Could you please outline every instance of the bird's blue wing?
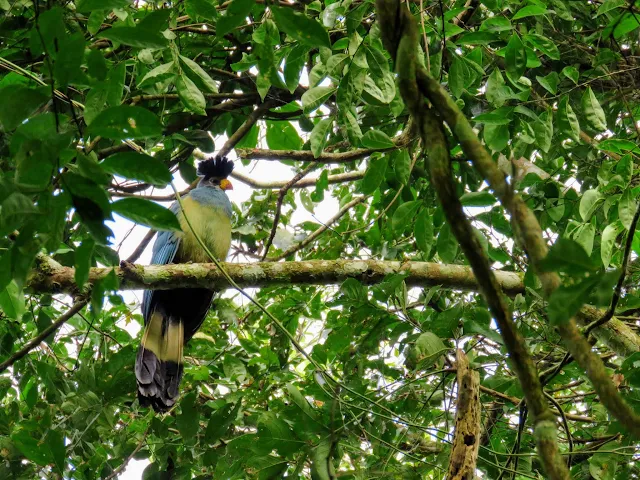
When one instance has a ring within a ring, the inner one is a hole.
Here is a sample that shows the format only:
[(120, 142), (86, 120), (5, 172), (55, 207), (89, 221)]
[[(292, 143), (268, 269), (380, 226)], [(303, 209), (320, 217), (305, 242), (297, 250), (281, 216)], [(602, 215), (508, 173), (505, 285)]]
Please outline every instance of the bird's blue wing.
[[(152, 255), (151, 264), (158, 265), (163, 265), (171, 263), (174, 259), (178, 250), (180, 243), (180, 238), (175, 231), (160, 231), (157, 235), (152, 251)], [(152, 290), (145, 290), (143, 295), (142, 310), (143, 316), (146, 324), (150, 314), (154, 291)], [(175, 202), (170, 207), (171, 211), (176, 214), (180, 211), (179, 203)]]

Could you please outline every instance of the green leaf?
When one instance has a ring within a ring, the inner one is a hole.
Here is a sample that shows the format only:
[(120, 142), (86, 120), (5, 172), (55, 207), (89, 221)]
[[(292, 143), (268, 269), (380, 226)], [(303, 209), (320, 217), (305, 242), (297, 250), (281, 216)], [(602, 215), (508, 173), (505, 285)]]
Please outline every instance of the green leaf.
[(302, 95), (301, 99), (304, 113), (308, 114), (312, 112), (327, 101), (336, 91), (336, 87), (319, 86), (321, 87), (314, 87), (309, 89)]
[(626, 12), (616, 24), (614, 30), (613, 35), (616, 40), (620, 40), (626, 35), (634, 31), (640, 27), (640, 23), (637, 16), (635, 12)]
[(333, 118), (326, 118), (317, 123), (314, 127), (310, 135), (310, 142), (311, 150), (315, 158), (320, 156), (326, 144), (328, 137), (328, 135), (331, 130), (333, 123)]
[(89, 130), (93, 136), (99, 135), (103, 137), (118, 140), (145, 138), (159, 136), (162, 134), (162, 126), (159, 120), (155, 114), (141, 107), (123, 105), (109, 108), (101, 112), (93, 121), (89, 126)]
[(106, 82), (104, 83), (107, 93), (107, 102), (112, 106), (119, 106), (121, 102), (126, 74), (126, 62), (121, 62), (116, 67), (109, 71)]
[(603, 131), (607, 129), (606, 119), (605, 114), (593, 91), (588, 86), (582, 98), (582, 106), (583, 112), (587, 120), (591, 127), (598, 131)]
[(240, 409), (241, 405), (241, 401), (238, 401), (234, 404), (227, 404), (214, 412), (210, 417), (205, 434), (205, 442), (209, 445), (215, 444), (219, 439), (223, 437), (235, 420)]
[(269, 148), (275, 150), (300, 150), (302, 146), (302, 142), (297, 131), (290, 122), (282, 121), (266, 121), (267, 128), (266, 139)]
[(92, 10), (89, 16), (87, 23), (87, 31), (93, 35), (97, 34), (102, 26), (103, 21), (105, 17), (105, 10)]
[(154, 157), (148, 155), (135, 152), (121, 152), (110, 156), (99, 164), (106, 172), (120, 176), (124, 178), (148, 183), (156, 186), (163, 187), (170, 183), (172, 179), (172, 175), (166, 165), (160, 160)]
[(303, 14), (295, 11), (291, 8), (272, 6), (270, 7), (276, 23), (279, 29), (301, 43), (315, 48), (320, 47), (324, 47), (331, 48), (331, 45), (328, 34), (324, 27), (314, 19), (310, 18)]
[(558, 49), (551, 39), (537, 34), (527, 34), (524, 38), (525, 41), (546, 55), (550, 58), (556, 60), (560, 60), (560, 54)]
[(215, 82), (206, 71), (195, 62), (187, 57), (180, 55), (180, 61), (184, 71), (191, 80), (203, 91), (210, 93), (218, 93), (218, 89)]
[(486, 31), (477, 31), (475, 32), (465, 33), (458, 38), (456, 42), (459, 45), (488, 45), (492, 43), (500, 40), (500, 36), (495, 33)]
[(223, 368), (225, 376), (229, 379), (233, 381), (239, 382), (243, 383), (247, 375), (247, 371), (245, 366), (243, 362), (239, 359), (231, 355), (225, 355), (223, 362)]
[(548, 11), (547, 9), (539, 5), (529, 5), (519, 10), (515, 14), (511, 19), (516, 20), (532, 16), (537, 16), (546, 14)]
[(486, 143), (489, 148), (494, 151), (502, 151), (508, 144), (509, 138), (510, 138), (508, 125), (502, 125), (486, 124), (483, 131), (483, 135)]
[(176, 425), (185, 443), (190, 444), (194, 444), (200, 427), (199, 422), (200, 415), (197, 406), (197, 392), (191, 392), (184, 396), (180, 403), (181, 409), (181, 413), (176, 416)]
[(545, 77), (537, 76), (536, 77), (537, 80), (546, 90), (555, 95), (557, 93), (557, 89), (559, 81), (559, 77), (556, 72), (552, 72)]
[(95, 242), (93, 239), (85, 239), (75, 251), (75, 261), (74, 265), (75, 269), (74, 277), (77, 287), (81, 290), (89, 278), (89, 272), (91, 267), (91, 263)]
[(203, 94), (189, 77), (183, 74), (176, 77), (175, 85), (179, 96), (186, 109), (200, 115), (206, 115), (206, 100)]
[(11, 439), (20, 452), (29, 460), (41, 466), (46, 466), (55, 462), (50, 450), (45, 444), (41, 445), (39, 441), (28, 432), (24, 430), (20, 430), (11, 434)]
[(604, 151), (608, 151), (620, 154), (635, 153), (640, 154), (640, 147), (635, 143), (629, 140), (621, 139), (607, 139), (600, 142), (597, 146), (597, 148)]
[(391, 138), (383, 132), (378, 130), (368, 130), (363, 136), (361, 141), (363, 146), (367, 148), (376, 149), (382, 149), (393, 148), (395, 145)]
[(24, 294), (22, 290), (18, 286), (15, 281), (11, 281), (5, 288), (0, 291), (0, 306), (4, 315), (13, 320), (20, 321), (26, 310)]
[(337, 478), (333, 472), (334, 468), (331, 459), (332, 444), (329, 438), (325, 438), (311, 450), (310, 454), (311, 460), (311, 478), (314, 480), (331, 480)]
[(552, 144), (553, 130), (553, 115), (549, 112), (544, 112), (533, 125), (536, 141), (538, 146), (542, 151), (547, 152), (550, 150)]
[[(488, 125), (508, 125), (512, 122), (512, 118), (503, 112), (507, 107), (502, 108), (491, 112), (481, 114), (473, 118), (474, 122), (482, 123)], [(512, 112), (514, 110), (508, 109)]]
[(433, 246), (434, 238), (435, 238), (433, 221), (432, 217), (426, 214), (418, 215), (418, 218), (415, 224), (414, 232), (416, 244), (420, 250), (426, 254), (430, 253)]
[(453, 263), (458, 252), (458, 242), (451, 230), (448, 224), (444, 224), (438, 235), (436, 244), (437, 252), (442, 261), (446, 263)]
[(87, 65), (89, 74), (98, 80), (102, 81), (106, 79), (108, 72), (108, 67), (104, 56), (100, 50), (91, 50), (87, 56)]
[(601, 453), (597, 452), (588, 459), (589, 467), (589, 473), (594, 480), (614, 480), (617, 478), (616, 473), (619, 461), (618, 456), (614, 453)]
[(601, 245), (601, 258), (605, 268), (609, 268), (615, 245), (615, 241), (620, 233), (624, 230), (624, 226), (619, 222), (615, 222), (606, 226), (602, 234)]
[(76, 9), (78, 12), (87, 13), (91, 12), (94, 10), (108, 10), (121, 9), (132, 4), (132, 0), (80, 0), (77, 4)]
[(622, 196), (618, 205), (618, 212), (619, 218), (623, 225), (626, 230), (630, 229), (637, 207), (635, 196), (632, 189), (627, 188), (622, 195)]
[(460, 98), (466, 87), (470, 82), (470, 76), (469, 69), (463, 59), (454, 54), (448, 76), (449, 87), (452, 93), (456, 98)]
[(123, 26), (122, 27), (110, 28), (97, 34), (95, 38), (105, 38), (114, 42), (138, 48), (149, 49), (161, 49), (167, 47), (169, 44), (168, 40), (159, 32), (144, 28)]
[(412, 162), (408, 152), (406, 148), (396, 150), (392, 155), (393, 157), (393, 164), (396, 177), (401, 184), (407, 185), (409, 181), (411, 173), (411, 166)]
[(185, 10), (187, 14), (195, 21), (198, 17), (208, 20), (215, 20), (218, 16), (215, 4), (214, 4), (213, 0), (185, 0)]
[(613, 10), (626, 5), (627, 4), (627, 0), (607, 0), (600, 4), (597, 11), (596, 17)]
[(146, 88), (154, 86), (157, 83), (161, 83), (175, 76), (177, 72), (174, 61), (172, 61), (161, 65), (153, 69), (146, 74), (138, 83), (138, 88)]
[(394, 232), (403, 232), (412, 222), (422, 204), (422, 201), (417, 200), (406, 202), (399, 206), (395, 211), (392, 218), (392, 228)]
[(514, 28), (508, 18), (495, 16), (485, 19), (482, 23), (480, 27), (480, 31), (501, 32), (508, 31)]
[(360, 142), (362, 137), (362, 133), (360, 128), (360, 124), (358, 120), (357, 115), (351, 108), (342, 117), (343, 123), (347, 131), (347, 135), (352, 145), (358, 145)]
[(180, 224), (175, 214), (168, 209), (158, 204), (148, 200), (140, 198), (126, 198), (112, 203), (111, 207), (114, 212), (136, 223), (148, 226), (154, 229), (158, 230), (181, 231)]
[(293, 93), (299, 84), (301, 74), (305, 64), (309, 50), (309, 47), (305, 45), (295, 45), (288, 55), (287, 54), (284, 70), (285, 83), (290, 92)]
[(219, 17), (216, 24), (216, 37), (221, 38), (235, 28), (245, 23), (246, 23), (248, 15), (255, 4), (255, 0), (232, 0), (232, 2), (227, 6), (225, 15)]
[(460, 201), (463, 206), (483, 207), (492, 206), (496, 203), (496, 198), (492, 194), (487, 191), (481, 191), (479, 192), (467, 192), (460, 197)]
[(515, 80), (519, 79), (524, 73), (526, 69), (527, 57), (524, 45), (518, 34), (513, 34), (506, 48), (505, 54), (506, 68), (508, 74)]
[(579, 77), (580, 76), (579, 72), (575, 67), (571, 66), (566, 66), (568, 67), (564, 67), (561, 73), (576, 84), (578, 83)]
[(365, 52), (368, 66), (374, 76), (382, 76), (389, 71), (389, 63), (386, 57), (382, 51), (377, 48), (371, 46), (367, 46)]
[(587, 222), (595, 212), (602, 202), (604, 202), (604, 198), (598, 190), (594, 189), (590, 189), (584, 193), (580, 201), (579, 211), (583, 221)]
[(449, 350), (438, 336), (431, 332), (425, 332), (420, 335), (413, 345), (409, 349), (406, 361), (407, 367), (413, 369), (430, 367), (443, 355)]
[(578, 119), (569, 102), (569, 99), (567, 95), (563, 96), (558, 105), (557, 114), (558, 116), (557, 121), (559, 130), (564, 133), (569, 135), (573, 140), (578, 141), (580, 140), (580, 127)]
[(260, 131), (260, 127), (256, 124), (254, 124), (246, 135), (236, 144), (236, 148), (240, 149), (241, 148), (254, 148), (257, 146), (258, 138)]
[(38, 109), (42, 105), (51, 97), (41, 88), (36, 89), (21, 85), (11, 85), (0, 89), (0, 96), (3, 100), (0, 103), (0, 130), (6, 132), (14, 129)]
[(361, 192), (365, 194), (371, 194), (379, 187), (383, 180), (384, 180), (388, 164), (388, 157), (383, 155), (379, 156), (372, 156), (369, 159), (369, 163), (360, 187)]
[(90, 89), (86, 97), (85, 103), (84, 116), (85, 122), (90, 125), (100, 112), (104, 110), (108, 95), (108, 92), (103, 83), (100, 83)]
[(573, 237), (576, 241), (579, 244), (583, 247), (586, 253), (590, 256), (592, 252), (593, 248), (594, 241), (595, 235), (595, 226), (590, 223), (585, 223), (575, 230)]
[(598, 268), (591, 260), (582, 246), (575, 241), (567, 238), (559, 238), (552, 246), (548, 254), (540, 263), (540, 269), (545, 272), (552, 271), (564, 272), (570, 274), (581, 274), (588, 272), (594, 271)]
[(595, 287), (599, 280), (597, 276), (593, 276), (575, 284), (567, 286), (563, 285), (556, 289), (550, 296), (547, 311), (551, 325), (559, 325), (568, 322), (588, 300), (589, 294)]
[(513, 97), (513, 91), (505, 85), (504, 79), (498, 68), (495, 68), (489, 77), (486, 86), (486, 97), (488, 101), (496, 107), (501, 107), (509, 99)]
[(75, 33), (64, 38), (61, 43), (59, 52), (58, 52), (54, 67), (54, 76), (59, 86), (63, 89), (67, 87), (69, 83), (78, 78), (80, 74), (80, 68), (84, 58), (85, 40), (83, 34), (79, 33)]

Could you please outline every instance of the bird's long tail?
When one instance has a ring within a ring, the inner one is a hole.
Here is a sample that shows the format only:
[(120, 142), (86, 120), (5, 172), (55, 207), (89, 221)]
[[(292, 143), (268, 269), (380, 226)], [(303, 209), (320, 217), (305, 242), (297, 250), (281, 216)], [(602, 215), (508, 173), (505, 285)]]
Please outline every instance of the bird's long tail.
[(145, 329), (141, 344), (137, 355), (135, 370), (138, 388), (138, 397), (141, 404), (145, 406), (151, 405), (156, 411), (164, 412), (174, 405), (178, 396), (183, 370), (184, 327), (181, 319), (165, 315), (159, 311), (154, 311)]

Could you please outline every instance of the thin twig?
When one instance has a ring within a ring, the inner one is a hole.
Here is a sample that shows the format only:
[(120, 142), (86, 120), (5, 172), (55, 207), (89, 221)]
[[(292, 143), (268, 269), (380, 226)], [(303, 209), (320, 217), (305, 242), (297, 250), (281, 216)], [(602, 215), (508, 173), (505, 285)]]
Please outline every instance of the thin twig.
[(606, 323), (613, 318), (616, 309), (620, 299), (623, 285), (625, 280), (635, 232), (640, 215), (640, 202), (637, 207), (630, 226), (626, 241), (620, 276), (614, 291), (611, 304), (604, 316), (587, 326), (585, 330), (585, 335), (587, 336), (596, 328)]
[[(239, 172), (233, 171), (231, 177), (255, 189), (262, 189), (279, 190), (288, 184), (290, 180), (286, 181), (279, 180), (277, 181), (261, 181)], [(365, 171), (357, 170), (358, 171), (342, 173), (334, 175), (328, 175), (327, 180), (328, 184), (337, 184), (346, 183), (359, 180), (364, 177)], [(175, 194), (159, 195), (150, 195), (136, 194), (132, 192), (117, 191), (109, 193), (114, 197), (137, 197), (155, 201), (159, 201), (163, 202), (175, 200)], [(318, 182), (319, 178), (303, 178), (294, 185), (289, 188), (294, 189), (298, 189), (312, 187)], [(181, 192), (180, 195), (183, 196), (190, 192), (198, 184), (194, 183)], [(145, 188), (149, 186), (145, 184)]]
[(134, 457), (141, 449), (144, 445), (148, 434), (151, 427), (147, 427), (147, 428), (143, 434), (141, 440), (135, 448), (119, 467), (115, 469), (112, 473), (105, 478), (105, 480), (111, 480), (118, 476), (121, 472), (122, 473), (129, 463)]
[(276, 233), (281, 213), (281, 211), (284, 199), (287, 193), (291, 188), (294, 185), (311, 171), (317, 167), (317, 163), (313, 162), (304, 169), (298, 173), (286, 184), (280, 189), (276, 204), (276, 212), (275, 210), (273, 225), (268, 239), (265, 245), (264, 252), (261, 261), (265, 261), (267, 255)]
[(560, 405), (554, 397), (545, 392), (545, 395), (550, 402), (556, 407), (561, 417), (564, 428), (567, 436), (568, 446), (568, 452), (567, 465), (570, 469), (572, 461), (572, 455), (574, 448), (573, 440), (565, 412), (562, 409)]
[(256, 148), (252, 149), (237, 149), (236, 151), (239, 157), (243, 159), (249, 159), (270, 160), (279, 161), (283, 160), (314, 161), (320, 163), (349, 163), (366, 157), (376, 152), (383, 152), (393, 150), (407, 146), (412, 139), (411, 130), (406, 128), (404, 132), (393, 139), (394, 146), (380, 149), (368, 148), (360, 148), (344, 152), (324, 152), (315, 158), (311, 151), (307, 150), (276, 150), (260, 149)]
[(138, 260), (138, 259), (142, 254), (149, 244), (155, 235), (157, 231), (150, 229), (136, 248), (130, 255), (126, 260), (126, 262), (133, 263)]
[(226, 156), (235, 146), (250, 130), (261, 117), (270, 109), (276, 106), (277, 102), (273, 100), (268, 100), (260, 105), (249, 114), (244, 122), (228, 139), (219, 151), (218, 154), (222, 157)]
[(278, 261), (283, 259), (302, 249), (312, 242), (329, 228), (334, 223), (337, 221), (353, 207), (365, 201), (369, 197), (365, 196), (355, 198), (346, 204), (339, 210), (337, 214), (332, 217), (323, 225), (313, 232), (303, 240), (285, 251), (281, 254), (274, 258), (268, 259), (271, 261)]
[(88, 299), (84, 298), (79, 300), (54, 322), (35, 337), (29, 341), (17, 352), (0, 364), (0, 374), (2, 373), (16, 362), (28, 354), (50, 335), (56, 331), (61, 326), (73, 317), (77, 313), (88, 303)]

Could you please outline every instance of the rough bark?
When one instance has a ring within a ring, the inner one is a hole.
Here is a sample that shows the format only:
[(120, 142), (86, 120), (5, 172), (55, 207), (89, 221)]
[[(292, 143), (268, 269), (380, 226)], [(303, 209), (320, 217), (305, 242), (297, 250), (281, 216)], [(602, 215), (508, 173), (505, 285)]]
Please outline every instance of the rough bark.
[[(425, 262), (399, 262), (368, 260), (341, 260), (329, 261), (320, 260), (295, 262), (225, 263), (224, 267), (233, 279), (243, 288), (277, 285), (306, 284), (337, 284), (349, 278), (355, 278), (366, 284), (372, 284), (382, 281), (387, 274), (406, 274), (405, 282), (409, 286), (429, 287), (439, 285), (443, 288), (467, 291), (477, 291), (478, 285), (469, 267), (458, 265), (447, 265)], [(213, 264), (137, 265), (124, 262), (120, 268), (91, 268), (88, 284), (92, 285), (114, 270), (120, 281), (120, 290), (152, 289), (157, 290), (186, 287), (204, 287), (219, 290), (230, 287), (219, 269)], [(33, 293), (72, 293), (76, 291), (73, 268), (63, 267), (42, 266), (39, 270), (34, 272), (29, 281), (28, 287)], [(513, 272), (495, 272), (504, 292), (513, 295), (524, 292), (522, 276)]]
[(456, 415), (456, 423), (447, 476), (448, 480), (472, 480), (476, 478), (475, 473), (481, 435), (481, 428), (480, 415), (481, 409), (479, 397), (479, 373), (470, 369), (468, 357), (459, 348), (456, 353), (457, 379), (458, 393)]

